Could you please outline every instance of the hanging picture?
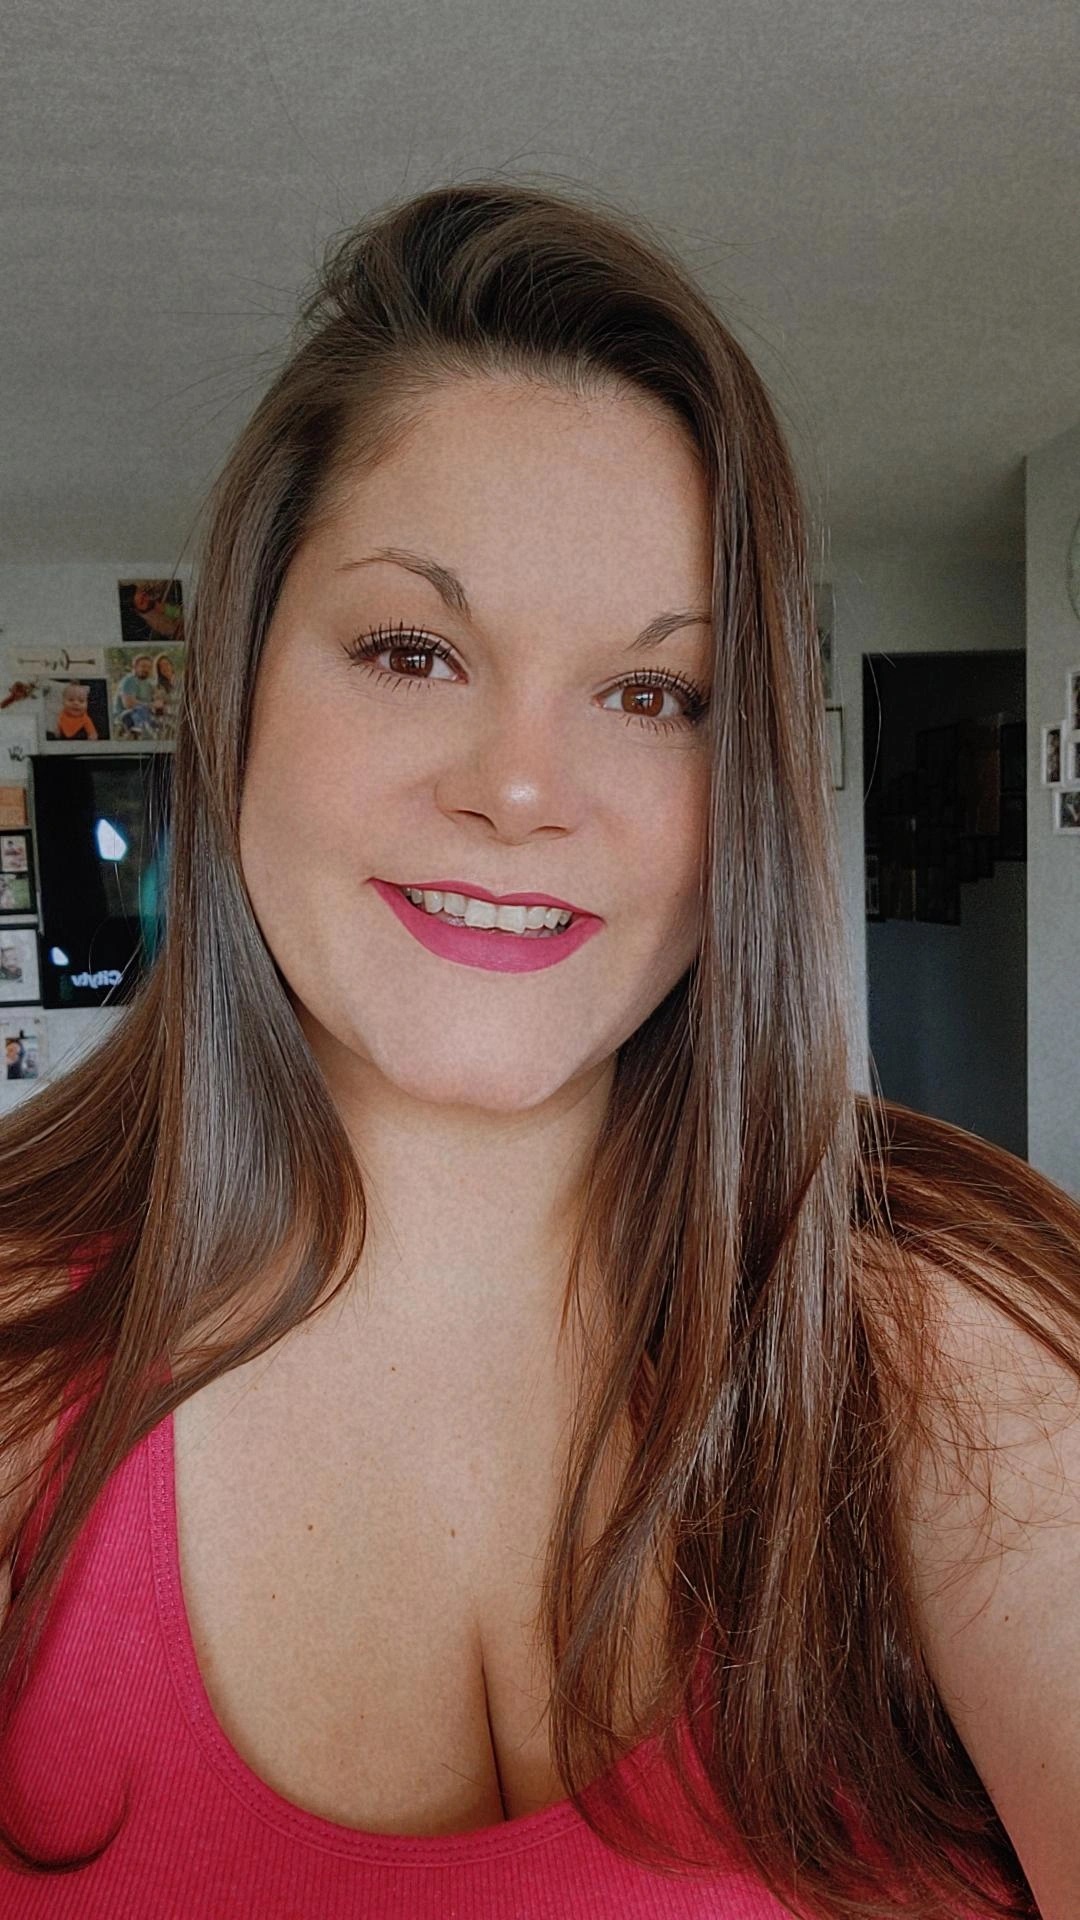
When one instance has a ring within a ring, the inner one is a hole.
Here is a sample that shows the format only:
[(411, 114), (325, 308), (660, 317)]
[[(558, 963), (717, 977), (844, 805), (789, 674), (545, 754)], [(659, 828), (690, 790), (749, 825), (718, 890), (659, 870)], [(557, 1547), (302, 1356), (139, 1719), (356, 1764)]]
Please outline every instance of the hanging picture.
[(11, 875), (26, 874), (30, 869), (29, 831), (12, 830), (0, 833), (0, 872)]
[(27, 791), (25, 786), (7, 785), (0, 785), (0, 830), (28, 826)]
[(182, 585), (178, 579), (147, 579), (118, 582), (120, 610), (120, 637), (125, 644), (143, 646), (180, 642), (183, 637)]
[(1041, 784), (1045, 787), (1054, 787), (1060, 785), (1062, 776), (1062, 760), (1061, 755), (1062, 727), (1058, 724), (1042, 727), (1041, 768)]
[(40, 1016), (22, 1016), (15, 1018), (10, 1015), (0, 1020), (0, 1037), (2, 1037), (6, 1080), (37, 1080), (47, 1071), (47, 1036), (44, 1018)]
[(1061, 788), (1054, 794), (1055, 812), (1054, 825), (1057, 832), (1080, 833), (1080, 789), (1069, 789)]
[[(25, 866), (8, 869), (0, 866), (0, 919), (36, 914), (37, 908), (36, 890), (32, 863), (28, 859)], [(3, 835), (4, 842), (17, 836)]]
[(40, 1003), (40, 982), (37, 932), (35, 928), (0, 927), (0, 1003)]
[(104, 679), (63, 679), (51, 678), (45, 681), (43, 707), (46, 740), (76, 744), (108, 738), (108, 690)]
[(110, 707), (109, 718), (110, 736), (114, 740), (170, 741), (174, 739), (186, 649), (183, 643), (132, 648), (120, 647), (105, 649)]

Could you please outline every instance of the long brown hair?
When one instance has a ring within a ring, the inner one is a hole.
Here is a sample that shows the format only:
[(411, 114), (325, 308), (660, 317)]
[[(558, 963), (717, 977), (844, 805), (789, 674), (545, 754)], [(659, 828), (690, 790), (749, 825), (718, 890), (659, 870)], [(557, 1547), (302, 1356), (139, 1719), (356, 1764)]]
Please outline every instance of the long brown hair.
[[(929, 1275), (949, 1271), (1038, 1333), (1076, 1371), (1080, 1208), (1021, 1162), (968, 1134), (852, 1090), (849, 983), (804, 514), (778, 423), (755, 369), (687, 272), (650, 231), (569, 193), (487, 181), (431, 191), (382, 212), (336, 242), (302, 311), (293, 349), (232, 451), (207, 505), (175, 748), (167, 934), (130, 1003), (93, 1053), (0, 1122), (0, 1432), (14, 1471), (3, 1512), (8, 1547), (45, 1490), (60, 1494), (0, 1636), (0, 1674), (21, 1685), (64, 1560), (106, 1479), (154, 1426), (204, 1384), (270, 1346), (333, 1295), (361, 1258), (367, 1213), (360, 1170), (248, 901), (237, 848), (250, 693), (284, 573), (346, 470), (379, 459), (434, 383), (463, 372), (515, 371), (584, 388), (616, 382), (659, 398), (688, 433), (708, 473), (715, 529), (712, 782), (702, 882), (706, 907), (702, 947), (684, 978), (619, 1051), (610, 1108), (582, 1179), (567, 1303), (585, 1271), (601, 1273), (614, 1338), (576, 1423), (545, 1572), (541, 1623), (551, 1651), (553, 1755), (569, 1796), (609, 1844), (675, 1871), (705, 1870), (736, 1847), (779, 1898), (805, 1914), (1036, 1913), (1018, 1858), (936, 1692), (918, 1643), (903, 1529), (903, 1458), (925, 1424)], [(584, 1790), (618, 1758), (612, 1729), (644, 1567), (671, 1567), (662, 1678), (639, 1729), (669, 1729), (687, 1706), (699, 1780), (669, 1745), (701, 1838), (683, 1846)], [(582, 1550), (589, 1492), (627, 1415), (634, 1445), (600, 1539)], [(41, 1443), (76, 1390), (86, 1398), (52, 1465)], [(94, 1271), (73, 1290), (68, 1268), (91, 1245)]]

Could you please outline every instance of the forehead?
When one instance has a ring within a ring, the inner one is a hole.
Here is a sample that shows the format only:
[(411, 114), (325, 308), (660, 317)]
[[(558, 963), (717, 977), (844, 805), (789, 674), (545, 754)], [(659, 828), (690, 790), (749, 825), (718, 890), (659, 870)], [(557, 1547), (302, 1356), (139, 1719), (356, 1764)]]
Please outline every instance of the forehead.
[(645, 597), (660, 607), (707, 594), (711, 569), (711, 514), (704, 472), (687, 433), (662, 403), (624, 387), (583, 397), (557, 386), (511, 378), (479, 377), (445, 384), (427, 397), (396, 449), (367, 471), (345, 473), (312, 541), (321, 562), (333, 566), (379, 544), (401, 544), (433, 553), (464, 578), (475, 606), (513, 581), (516, 592), (549, 599), (557, 582), (571, 594), (617, 598), (636, 613)]

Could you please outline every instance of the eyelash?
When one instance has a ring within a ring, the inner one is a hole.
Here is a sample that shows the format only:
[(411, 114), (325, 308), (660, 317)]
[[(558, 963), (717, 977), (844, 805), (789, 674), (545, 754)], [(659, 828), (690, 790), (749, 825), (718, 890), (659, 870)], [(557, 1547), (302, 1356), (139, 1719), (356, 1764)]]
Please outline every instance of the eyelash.
[[(626, 686), (645, 686), (679, 693), (686, 702), (687, 712), (683, 717), (673, 720), (655, 720), (651, 716), (627, 714), (621, 716), (630, 724), (643, 725), (658, 733), (693, 727), (699, 723), (707, 711), (708, 701), (701, 689), (684, 675), (650, 668), (615, 684), (609, 691)], [(453, 662), (455, 657), (452, 650), (444, 641), (431, 637), (401, 623), (396, 627), (381, 626), (369, 634), (359, 636), (343, 648), (353, 664), (364, 665), (388, 649), (402, 651), (406, 649)], [(397, 680), (422, 684), (423, 676), (404, 674), (392, 669), (372, 669)]]

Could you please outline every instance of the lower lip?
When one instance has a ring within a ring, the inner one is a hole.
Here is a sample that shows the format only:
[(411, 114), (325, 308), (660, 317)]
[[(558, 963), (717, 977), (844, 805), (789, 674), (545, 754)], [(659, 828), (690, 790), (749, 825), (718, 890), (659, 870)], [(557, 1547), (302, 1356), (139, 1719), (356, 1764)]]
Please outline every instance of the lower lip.
[(546, 939), (529, 940), (511, 934), (468, 927), (458, 927), (418, 909), (397, 887), (377, 879), (370, 882), (407, 929), (430, 952), (460, 964), (505, 973), (529, 972), (550, 967), (572, 955), (602, 927), (603, 921), (591, 915), (575, 920), (566, 931)]

